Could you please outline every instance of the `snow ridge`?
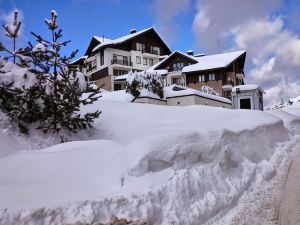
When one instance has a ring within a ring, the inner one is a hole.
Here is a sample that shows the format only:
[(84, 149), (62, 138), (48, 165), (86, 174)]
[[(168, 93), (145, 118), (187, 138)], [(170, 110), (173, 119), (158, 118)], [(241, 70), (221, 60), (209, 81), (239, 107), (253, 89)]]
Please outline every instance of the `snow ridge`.
[[(288, 142), (290, 138), (282, 121), (279, 120), (275, 123), (257, 127), (253, 129), (237, 132), (226, 130), (221, 134), (213, 133), (208, 137), (196, 132), (183, 135), (179, 133), (162, 143), (154, 136), (146, 140), (147, 147), (138, 159), (130, 162), (129, 173), (125, 178), (125, 187), (127, 181), (142, 176), (150, 176), (163, 173), (169, 174), (167, 181), (158, 186), (130, 195), (123, 194), (105, 198), (97, 200), (79, 202), (56, 207), (29, 209), (15, 212), (7, 210), (1, 212), (0, 224), (53, 224), (106, 222), (110, 220), (111, 215), (115, 215), (121, 218), (127, 218), (135, 220), (142, 218), (150, 224), (160, 225), (175, 224), (201, 224), (221, 212), (223, 208), (230, 209), (244, 191), (254, 184), (258, 184), (273, 177), (276, 170), (273, 163), (268, 162), (278, 147), (278, 143)], [(124, 153), (128, 154), (129, 149), (137, 149), (136, 147), (145, 144), (145, 140), (139, 140), (132, 143)], [(147, 142), (152, 143), (158, 143), (150, 146)]]

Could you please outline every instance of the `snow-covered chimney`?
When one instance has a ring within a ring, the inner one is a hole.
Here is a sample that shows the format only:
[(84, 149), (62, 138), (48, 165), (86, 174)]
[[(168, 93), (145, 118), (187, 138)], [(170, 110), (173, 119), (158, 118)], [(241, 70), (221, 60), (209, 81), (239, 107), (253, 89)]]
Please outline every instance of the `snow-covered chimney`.
[(131, 29), (130, 32), (130, 34), (133, 34), (137, 32), (137, 30), (135, 29)]
[(193, 56), (194, 52), (193, 54), (193, 50), (188, 50), (187, 53), (187, 55)]

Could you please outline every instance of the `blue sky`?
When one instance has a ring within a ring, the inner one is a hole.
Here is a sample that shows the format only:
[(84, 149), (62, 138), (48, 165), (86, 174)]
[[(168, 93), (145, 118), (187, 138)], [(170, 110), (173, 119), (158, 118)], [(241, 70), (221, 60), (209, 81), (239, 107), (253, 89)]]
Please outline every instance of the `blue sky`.
[[(7, 16), (15, 7), (23, 13), (24, 25), (21, 40), (22, 44), (31, 39), (30, 31), (45, 35), (49, 34), (43, 20), (50, 17), (50, 10), (55, 9), (59, 15), (58, 21), (64, 32), (64, 39), (73, 41), (63, 53), (67, 53), (74, 49), (79, 49), (78, 57), (84, 53), (90, 40), (93, 35), (115, 38), (128, 34), (133, 27), (139, 30), (154, 26), (164, 38), (172, 50), (179, 50), (184, 52), (192, 48), (195, 53), (203, 53), (210, 54), (243, 49), (247, 50), (246, 67), (245, 73), (246, 77), (246, 83), (256, 83), (266, 90), (265, 98), (267, 103), (300, 95), (300, 0), (147, 0), (31, 0), (0, 0), (0, 20), (2, 24), (7, 20)], [(4, 40), (3, 34), (0, 33), (0, 41)], [(218, 41), (221, 45), (218, 50)]]
[[(3, 0), (0, 5), (1, 9), (5, 14), (16, 8), (21, 9), (24, 17), (24, 39), (31, 39), (30, 31), (41, 34), (48, 34), (45, 26), (43, 20), (50, 17), (50, 10), (55, 9), (59, 16), (59, 24), (63, 30), (65, 39), (72, 40), (68, 50), (75, 49), (80, 49), (78, 55), (83, 54), (90, 40), (93, 35), (101, 36), (103, 35), (108, 38), (117, 38), (126, 34), (133, 28), (139, 30), (153, 26), (157, 27), (153, 10), (153, 6), (150, 1), (138, 0), (121, 0), (117, 1), (101, 0), (66, 0), (62, 1), (56, 0), (44, 0), (40, 1), (36, 0), (17, 0), (13, 1), (9, 0)], [(178, 16), (177, 20), (179, 25), (180, 33), (184, 33), (187, 35), (180, 35), (175, 40), (168, 43), (172, 49), (177, 49), (185, 51), (196, 46), (193, 34), (191, 30), (191, 24), (193, 20), (192, 6), (182, 16)]]

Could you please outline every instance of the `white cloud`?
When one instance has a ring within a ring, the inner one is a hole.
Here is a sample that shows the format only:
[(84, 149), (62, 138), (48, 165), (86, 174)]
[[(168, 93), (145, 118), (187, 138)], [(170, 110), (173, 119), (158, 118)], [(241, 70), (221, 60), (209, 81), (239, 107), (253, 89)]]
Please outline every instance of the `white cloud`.
[(264, 99), (267, 105), (271, 104), (272, 102), (276, 102), (280, 101), (281, 98), (285, 101), (289, 100), (292, 96), (293, 97), (299, 96), (300, 84), (300, 83), (291, 83), (281, 82), (269, 88), (265, 89), (266, 94), (264, 95)]
[[(218, 52), (218, 39), (225, 46), (228, 40), (222, 40), (228, 36), (226, 34), (236, 27), (237, 27), (254, 18), (260, 18), (266, 16), (268, 12), (276, 7), (280, 4), (280, 0), (221, 0), (198, 0), (197, 9), (197, 13), (194, 19), (192, 28), (196, 36), (197, 42), (197, 46), (202, 50), (212, 53)], [(222, 45), (223, 49), (227, 47)]]
[(153, 12), (154, 16), (155, 23), (156, 23), (159, 31), (164, 38), (168, 42), (174, 42), (178, 33), (178, 25), (176, 22), (176, 17), (179, 15), (183, 16), (181, 15), (186, 12), (187, 12), (190, 6), (190, 0), (153, 0), (151, 11)]
[(246, 83), (255, 83), (261, 85), (266, 91), (266, 104), (270, 103), (271, 99), (278, 101), (282, 97), (286, 99), (300, 95), (300, 39), (294, 32), (286, 27), (282, 16), (278, 16), (274, 17), (272, 13), (275, 8), (280, 5), (280, 1), (262, 0), (247, 1), (245, 0), (226, 0), (221, 2), (217, 0), (198, 0), (198, 14), (194, 17), (193, 27), (192, 27), (197, 39), (198, 47), (205, 50), (209, 53), (217, 51), (217, 43), (218, 39), (222, 41), (223, 46), (223, 50), (234, 49), (247, 49), (246, 70)]
[(253, 65), (248, 74), (249, 76), (248, 80), (260, 84), (267, 88), (280, 83), (289, 84), (288, 82), (296, 82), (299, 80), (300, 70), (300, 39), (290, 31), (285, 29), (281, 18), (277, 18), (273, 20), (263, 19), (252, 20), (239, 29), (236, 30), (234, 34), (234, 40), (236, 48), (244, 48), (248, 49), (248, 60), (252, 59)]

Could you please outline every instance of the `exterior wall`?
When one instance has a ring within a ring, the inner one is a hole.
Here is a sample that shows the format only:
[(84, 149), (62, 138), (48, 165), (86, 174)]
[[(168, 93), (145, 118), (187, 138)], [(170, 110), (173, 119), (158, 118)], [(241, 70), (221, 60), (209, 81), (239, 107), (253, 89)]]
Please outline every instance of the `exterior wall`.
[(155, 99), (146, 97), (139, 97), (141, 98), (137, 98), (132, 102), (137, 103), (151, 104), (160, 105), (166, 105), (166, 101), (162, 100)]
[(96, 80), (95, 83), (97, 86), (105, 90), (109, 91), (113, 91), (113, 83), (112, 76), (106, 76), (106, 77)]
[(222, 81), (223, 80), (219, 80), (217, 81), (209, 81), (205, 82), (191, 83), (187, 84), (187, 87), (192, 88), (196, 90), (202, 91), (201, 90), (202, 86), (206, 86), (205, 85), (210, 87), (214, 89), (217, 93), (219, 93), (220, 96), (223, 96)]
[(190, 95), (186, 96), (183, 96), (167, 98), (167, 105), (170, 106), (180, 106), (199, 105), (203, 105), (217, 107), (221, 107), (225, 108), (232, 109), (232, 105), (231, 104), (218, 101), (211, 99), (210, 99), (195, 95)]
[(183, 76), (181, 71), (176, 71), (172, 72), (169, 72), (166, 78), (167, 80), (167, 85), (165, 86), (169, 86), (175, 83), (172, 82), (173, 78), (178, 78), (180, 79), (180, 83), (177, 84), (179, 85), (186, 86), (186, 84), (184, 76)]
[[(202, 86), (206, 85), (214, 89), (220, 96), (224, 96), (223, 89), (222, 90), (223, 82), (223, 74), (221, 70), (219, 69), (220, 70), (202, 71), (186, 74), (186, 86), (190, 88), (191, 88), (202, 91), (201, 90)], [(214, 72), (216, 80), (210, 81), (209, 80), (209, 74)], [(201, 75), (205, 75), (205, 82), (199, 82), (199, 76)]]
[(167, 50), (165, 46), (162, 42), (160, 38), (154, 33), (156, 32), (149, 32), (137, 37), (132, 40), (131, 40), (129, 48), (131, 49), (129, 50), (136, 50), (136, 43), (146, 44), (145, 45), (145, 52), (151, 53), (150, 52), (150, 45), (155, 47), (159, 47), (160, 49), (160, 55), (163, 55), (170, 54), (169, 50)]
[[(132, 68), (136, 70), (145, 70), (149, 69), (152, 65), (150, 67), (149, 63), (149, 59), (153, 59), (153, 65), (157, 64), (159, 61), (159, 56), (157, 55), (146, 53), (142, 53), (141, 51), (137, 51), (133, 50), (129, 53), (131, 54), (132, 64)], [(137, 56), (141, 57), (141, 64), (137, 64), (136, 56), (137, 58)], [(143, 62), (143, 58), (147, 58), (147, 65), (144, 65)]]
[(263, 101), (263, 97), (261, 92), (258, 90), (248, 90), (250, 91), (245, 91), (238, 93), (233, 93), (232, 100), (233, 104), (233, 108), (236, 109), (240, 109), (240, 99), (245, 99), (249, 98), (251, 103), (251, 110), (263, 110), (263, 102), (260, 105), (260, 97), (262, 98), (262, 102)]

